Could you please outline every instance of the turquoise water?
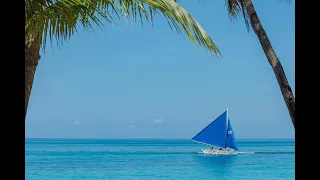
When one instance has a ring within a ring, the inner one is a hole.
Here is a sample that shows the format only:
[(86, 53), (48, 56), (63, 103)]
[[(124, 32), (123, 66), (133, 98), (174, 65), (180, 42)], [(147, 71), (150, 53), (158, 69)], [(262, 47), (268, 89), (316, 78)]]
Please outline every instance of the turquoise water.
[(26, 180), (69, 180), (73, 179), (86, 180), (103, 180), (107, 179), (124, 180), (149, 180), (168, 179), (191, 180), (222, 179), (242, 179), (246, 180), (251, 179), (259, 180), (266, 179), (274, 180), (287, 179), (294, 180), (294, 174), (295, 162), (294, 140), (238, 140), (240, 152), (254, 152), (254, 154), (245, 153), (232, 156), (220, 156), (197, 154), (205, 146), (186, 140), (62, 140), (26, 139)]

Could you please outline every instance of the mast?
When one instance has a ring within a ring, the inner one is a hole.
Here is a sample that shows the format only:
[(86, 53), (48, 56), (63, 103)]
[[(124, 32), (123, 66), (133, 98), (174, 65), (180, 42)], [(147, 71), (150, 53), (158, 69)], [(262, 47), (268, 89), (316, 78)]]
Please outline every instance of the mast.
[(226, 151), (226, 147), (228, 135), (228, 108), (227, 106), (226, 115), (226, 134), (225, 145), (225, 149)]

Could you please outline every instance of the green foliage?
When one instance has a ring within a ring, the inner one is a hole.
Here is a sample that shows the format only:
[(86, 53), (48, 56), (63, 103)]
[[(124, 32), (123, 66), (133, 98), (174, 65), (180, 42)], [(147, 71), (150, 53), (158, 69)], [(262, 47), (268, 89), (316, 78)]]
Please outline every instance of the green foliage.
[(112, 25), (116, 24), (117, 20), (122, 21), (123, 19), (130, 20), (130, 19), (135, 20), (139, 19), (143, 23), (144, 20), (153, 22), (155, 14), (161, 15), (168, 23), (171, 29), (176, 31), (181, 34), (185, 33), (192, 42), (203, 47), (213, 55), (220, 55), (219, 51), (209, 36), (199, 23), (183, 8), (173, 0), (26, 0), (25, 5), (26, 13), (25, 30), (26, 42), (30, 37), (41, 42), (43, 48), (45, 48), (47, 37), (49, 37), (52, 43), (54, 37), (58, 43), (58, 45), (69, 39), (79, 28), (83, 28), (89, 31), (94, 29), (94, 24), (101, 28), (104, 26), (102, 19), (105, 20)]
[[(245, 0), (225, 0), (226, 2), (228, 13), (229, 16), (231, 21), (237, 20), (236, 19), (241, 15), (243, 16), (246, 26), (249, 31), (250, 27), (250, 17), (248, 15), (246, 8), (244, 4)], [(278, 0), (276, 1), (283, 2), (289, 4), (290, 4), (291, 0)]]

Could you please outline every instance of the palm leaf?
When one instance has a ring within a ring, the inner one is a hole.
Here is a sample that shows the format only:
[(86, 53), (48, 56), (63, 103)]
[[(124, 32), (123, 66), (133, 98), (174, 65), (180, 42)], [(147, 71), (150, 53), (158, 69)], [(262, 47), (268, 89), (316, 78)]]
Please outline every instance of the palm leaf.
[(244, 0), (226, 0), (226, 4), (229, 17), (231, 21), (238, 19), (238, 17), (242, 14), (243, 17), (248, 31), (250, 30), (250, 19), (247, 12), (245, 7), (244, 4)]
[(171, 29), (181, 33), (185, 33), (192, 42), (203, 47), (213, 55), (219, 55), (220, 53), (216, 46), (201, 25), (183, 8), (173, 0), (26, 0), (26, 17), (25, 28), (26, 38), (30, 37), (31, 35), (41, 42), (42, 40), (42, 47), (45, 48), (47, 37), (49, 37), (51, 42), (55, 37), (58, 44), (61, 44), (70, 38), (79, 28), (83, 28), (87, 30), (94, 30), (94, 24), (102, 28), (104, 24), (101, 20), (108, 20), (106, 21), (115, 26), (116, 22), (115, 18), (120, 21), (124, 19), (129, 20), (135, 20), (139, 19), (143, 23), (144, 20), (152, 22), (154, 15), (158, 14), (163, 15), (164, 18), (168, 23)]
[[(250, 25), (250, 17), (249, 17), (246, 9), (244, 5), (244, 0), (226, 0), (226, 4), (228, 12), (229, 17), (231, 21), (233, 21), (235, 20), (242, 14), (243, 17), (248, 31), (249, 31), (251, 26)], [(287, 3), (285, 4), (290, 4), (292, 0), (277, 0), (277, 1)]]

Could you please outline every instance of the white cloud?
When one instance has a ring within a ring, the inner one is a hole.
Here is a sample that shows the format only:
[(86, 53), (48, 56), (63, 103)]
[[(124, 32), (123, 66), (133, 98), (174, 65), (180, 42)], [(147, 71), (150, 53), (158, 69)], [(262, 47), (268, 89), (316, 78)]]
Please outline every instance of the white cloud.
[(152, 122), (155, 124), (162, 124), (164, 121), (164, 119), (156, 119)]
[(78, 120), (76, 120), (74, 121), (73, 122), (74, 125), (79, 125), (80, 123), (80, 121)]

